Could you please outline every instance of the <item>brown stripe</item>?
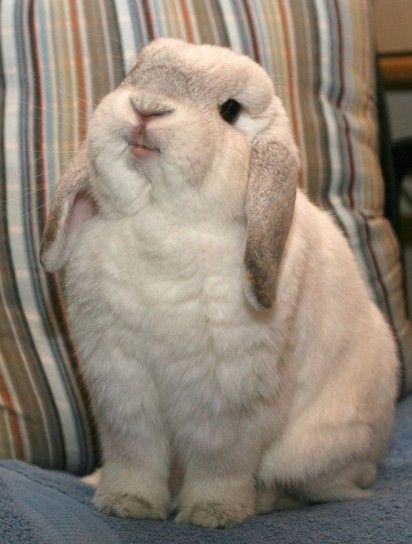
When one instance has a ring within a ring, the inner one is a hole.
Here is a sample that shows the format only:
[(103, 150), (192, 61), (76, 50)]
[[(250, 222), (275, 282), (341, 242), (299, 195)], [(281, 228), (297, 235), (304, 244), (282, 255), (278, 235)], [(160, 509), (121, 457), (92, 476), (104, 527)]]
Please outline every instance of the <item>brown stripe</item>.
[[(104, 5), (104, 22), (108, 29), (108, 33), (110, 40), (110, 50), (107, 54), (109, 55), (111, 62), (110, 64), (112, 72), (112, 76), (111, 80), (115, 86), (119, 85), (125, 77), (123, 53), (119, 28), (118, 23), (118, 18), (114, 0), (105, 0)], [(105, 61), (106, 65), (108, 60), (106, 57)], [(86, 73), (90, 73), (88, 69)]]
[(293, 131), (295, 136), (298, 147), (300, 147), (298, 123), (297, 107), (295, 101), (293, 90), (295, 83), (293, 77), (293, 69), (292, 69), (294, 62), (292, 58), (291, 47), (291, 40), (287, 18), (286, 10), (284, 0), (279, 0), (279, 7), (282, 23), (282, 27), (285, 36), (286, 54), (288, 70), (287, 79), (288, 77), (288, 85), (290, 92), (290, 99)]
[(190, 16), (185, 0), (180, 0), (180, 5), (182, 12), (184, 24), (187, 35), (187, 37), (189, 42), (193, 42), (194, 40), (193, 32), (192, 32)]
[(79, 141), (83, 141), (86, 135), (86, 122), (87, 118), (86, 97), (84, 76), (83, 72), (82, 53), (78, 16), (76, 2), (76, 0), (70, 0), (69, 6), (70, 14), (70, 18), (73, 30), (72, 34), (73, 38), (73, 45), (75, 53), (75, 65), (77, 84), (77, 106), (79, 122), (78, 124), (79, 130)]
[(3, 410), (2, 405), (2, 398), (0, 394), (0, 459), (9, 459), (13, 458), (14, 451), (13, 446), (13, 441), (10, 435), (9, 428), (6, 420), (7, 416), (6, 410)]
[(153, 16), (149, 0), (142, 0), (143, 4), (146, 25), (148, 33), (149, 40), (153, 40), (155, 37)]
[[(87, 47), (94, 66), (88, 69), (91, 87), (93, 105), (96, 105), (100, 100), (109, 90), (108, 86), (110, 78), (106, 54), (104, 38), (102, 30), (103, 26), (101, 11), (97, 2), (83, 2), (83, 8), (85, 20), (84, 24), (87, 29)], [(85, 118), (78, 120), (82, 123), (87, 121)], [(98, 69), (94, 68), (98, 65)]]
[(306, 180), (305, 189), (312, 200), (332, 208), (328, 202), (327, 180), (329, 179), (329, 165), (327, 149), (327, 129), (319, 97), (320, 83), (319, 66), (321, 65), (319, 57), (320, 53), (319, 44), (318, 28), (315, 9), (312, 2), (299, 3), (291, 2), (290, 7), (292, 14), (293, 28), (299, 30), (294, 32), (294, 37), (297, 49), (300, 53), (299, 62), (295, 62), (298, 73), (298, 83), (296, 87), (299, 97), (299, 104), (305, 104), (306, 108), (305, 114), (301, 115), (302, 133), (306, 136), (305, 140), (306, 170)]
[(11, 433), (12, 433), (15, 452), (15, 457), (22, 460), (25, 459), (22, 436), (20, 430), (18, 418), (14, 407), (13, 402), (4, 379), (0, 372), (0, 393), (2, 400), (2, 410), (6, 410), (9, 421)]
[(192, 0), (192, 4), (195, 15), (200, 41), (203, 43), (214, 43), (215, 39), (212, 30), (210, 18), (209, 14), (211, 6), (209, 2), (206, 6), (203, 0)]

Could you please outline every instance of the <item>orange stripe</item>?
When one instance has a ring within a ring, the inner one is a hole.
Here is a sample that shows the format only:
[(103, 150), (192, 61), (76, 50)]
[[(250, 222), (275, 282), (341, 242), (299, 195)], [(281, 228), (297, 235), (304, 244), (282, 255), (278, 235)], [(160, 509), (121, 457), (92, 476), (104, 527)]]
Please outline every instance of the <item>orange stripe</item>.
[(293, 63), (291, 55), (291, 40), (287, 18), (286, 9), (283, 0), (279, 0), (279, 4), (280, 12), (282, 23), (282, 27), (284, 31), (285, 39), (285, 46), (288, 70), (288, 84), (290, 93), (292, 114), (292, 121), (293, 131), (295, 135), (296, 141), (298, 146), (300, 145), (298, 128), (297, 117), (297, 109), (294, 95), (293, 90), (295, 84), (293, 80), (293, 75), (292, 67)]
[(18, 417), (14, 408), (12, 399), (9, 392), (4, 379), (0, 372), (0, 392), (2, 399), (2, 404), (1, 402), (2, 409), (6, 409), (7, 417), (9, 418), (11, 433), (12, 431), (13, 440), (16, 456), (16, 458), (21, 459), (25, 459), (24, 451), (23, 442), (18, 420)]
[(185, 28), (187, 35), (188, 41), (193, 42), (194, 42), (194, 37), (192, 32), (190, 16), (185, 0), (180, 0), (180, 4), (184, 21)]
[(153, 40), (156, 36), (155, 35), (154, 27), (155, 29), (155, 23), (149, 0), (143, 0), (143, 5), (145, 17), (145, 21), (147, 25), (147, 28), (149, 40)]
[(85, 85), (82, 58), (82, 51), (77, 11), (76, 0), (71, 0), (69, 5), (70, 7), (70, 17), (73, 28), (73, 42), (75, 53), (75, 65), (78, 87), (77, 98), (77, 109), (79, 113), (79, 140), (83, 141), (86, 135), (86, 123), (87, 119), (86, 100)]

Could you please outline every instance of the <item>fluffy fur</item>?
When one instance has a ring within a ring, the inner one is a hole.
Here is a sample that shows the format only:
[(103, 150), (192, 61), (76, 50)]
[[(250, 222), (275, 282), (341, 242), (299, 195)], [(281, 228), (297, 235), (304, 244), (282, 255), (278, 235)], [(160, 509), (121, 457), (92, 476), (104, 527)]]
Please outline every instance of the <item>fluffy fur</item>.
[[(65, 281), (69, 314), (93, 400), (103, 446), (104, 466), (94, 501), (97, 509), (113, 515), (165, 519), (174, 503), (178, 522), (213, 527), (233, 525), (259, 512), (311, 502), (360, 498), (373, 483), (392, 430), (398, 367), (394, 342), (386, 322), (372, 300), (346, 240), (329, 215), (312, 204), (296, 186), (298, 159), (287, 117), (267, 75), (251, 60), (225, 49), (161, 39), (145, 47), (124, 83), (101, 101), (94, 114), (85, 146), (60, 185), (43, 240), (42, 261), (50, 271), (65, 266)], [(233, 127), (219, 116), (219, 105), (234, 97), (244, 107)], [(169, 479), (176, 459), (184, 476), (172, 494)], [(131, 151), (136, 142), (156, 150), (149, 157), (137, 158)]]

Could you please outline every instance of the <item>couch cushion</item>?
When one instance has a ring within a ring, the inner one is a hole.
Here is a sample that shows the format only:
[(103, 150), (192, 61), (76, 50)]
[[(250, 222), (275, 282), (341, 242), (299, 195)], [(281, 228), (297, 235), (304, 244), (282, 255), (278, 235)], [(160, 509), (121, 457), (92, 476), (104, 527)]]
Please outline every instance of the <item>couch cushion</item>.
[(74, 476), (40, 469), (18, 462), (6, 461), (0, 462), (0, 544), (95, 544), (158, 544), (162, 543), (197, 544), (312, 544), (316, 543), (341, 544), (404, 544), (412, 540), (412, 522), (410, 512), (412, 497), (412, 396), (399, 405), (397, 428), (389, 454), (380, 472), (378, 482), (369, 499), (311, 506), (300, 510), (278, 512), (254, 518), (234, 528), (225, 530), (200, 528), (176, 525), (172, 519), (162, 522), (143, 520), (127, 520), (106, 516), (95, 511), (90, 502), (93, 490)]
[(374, 84), (374, 60), (367, 0), (311, 0), (299, 2), (292, 0), (224, 0), (140, 1), (38, 0), (34, 3), (11, 0), (2, 4), (1, 96), (2, 150), (0, 162), (0, 323), (0, 457), (12, 457), (77, 473), (87, 472), (95, 463), (96, 454), (87, 395), (79, 377), (76, 350), (70, 340), (59, 278), (42, 273), (38, 260), (39, 240), (57, 178), (84, 136), (94, 104), (123, 78), (140, 46), (158, 35), (175, 36), (198, 42), (219, 43), (247, 53), (266, 67), (291, 116), (296, 137), (302, 152), (303, 164), (301, 181), (314, 201), (331, 210), (347, 235), (374, 296), (388, 318), (396, 338), (402, 363), (402, 391), (411, 386), (411, 332), (406, 320), (397, 241), (388, 222), (383, 217), (383, 184), (377, 156)]

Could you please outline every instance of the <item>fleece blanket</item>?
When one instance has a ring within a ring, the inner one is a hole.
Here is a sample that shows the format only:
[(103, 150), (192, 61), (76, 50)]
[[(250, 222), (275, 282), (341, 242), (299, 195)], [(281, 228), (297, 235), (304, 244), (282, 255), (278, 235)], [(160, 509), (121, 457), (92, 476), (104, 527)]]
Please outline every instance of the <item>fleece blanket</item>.
[(90, 504), (93, 490), (75, 477), (56, 472), (43, 470), (17, 461), (0, 461), (0, 544), (219, 544), (361, 544), (406, 544), (412, 541), (412, 395), (399, 404), (396, 430), (388, 456), (380, 472), (379, 480), (370, 499), (312, 506), (301, 510), (280, 512), (256, 517), (232, 529), (207, 529), (176, 525), (171, 519), (165, 522), (119, 519), (97, 513)]

